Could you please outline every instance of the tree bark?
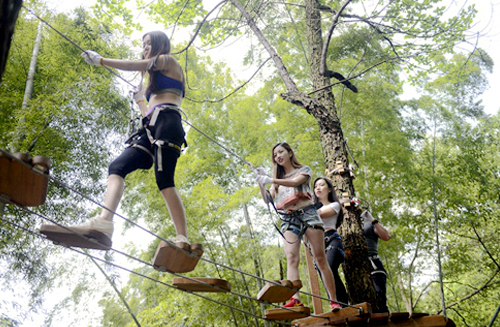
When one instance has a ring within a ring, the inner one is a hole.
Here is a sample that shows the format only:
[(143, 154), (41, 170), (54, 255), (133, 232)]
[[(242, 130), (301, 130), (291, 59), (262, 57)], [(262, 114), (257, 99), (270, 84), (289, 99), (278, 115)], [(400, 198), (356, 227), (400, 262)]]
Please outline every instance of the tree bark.
[(3, 72), (4, 72), (9, 51), (12, 37), (15, 28), (15, 24), (22, 4), (22, 0), (0, 0), (0, 67), (0, 81), (1, 83)]

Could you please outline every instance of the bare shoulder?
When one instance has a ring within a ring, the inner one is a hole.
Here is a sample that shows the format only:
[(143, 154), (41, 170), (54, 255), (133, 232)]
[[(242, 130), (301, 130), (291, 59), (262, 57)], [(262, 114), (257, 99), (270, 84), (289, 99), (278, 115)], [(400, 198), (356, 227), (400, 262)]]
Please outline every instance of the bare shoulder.
[(171, 55), (167, 55), (165, 54), (159, 56), (156, 62), (156, 68), (163, 71), (166, 70), (178, 68), (180, 67), (180, 65), (176, 58)]

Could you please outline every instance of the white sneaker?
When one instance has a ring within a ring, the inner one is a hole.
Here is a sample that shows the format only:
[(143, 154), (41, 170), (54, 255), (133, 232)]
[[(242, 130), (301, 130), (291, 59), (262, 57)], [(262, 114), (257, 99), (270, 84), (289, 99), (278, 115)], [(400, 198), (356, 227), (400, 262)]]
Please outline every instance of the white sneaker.
[(190, 244), (190, 243), (187, 237), (183, 235), (178, 235), (176, 236), (167, 240), (171, 241), (169, 242), (176, 243), (181, 242)]
[(72, 227), (85, 228), (86, 228), (98, 231), (102, 233), (108, 237), (111, 240), (114, 229), (114, 226), (113, 221), (109, 221), (104, 219), (100, 217), (96, 217), (92, 218), (88, 221), (80, 225), (74, 226)]

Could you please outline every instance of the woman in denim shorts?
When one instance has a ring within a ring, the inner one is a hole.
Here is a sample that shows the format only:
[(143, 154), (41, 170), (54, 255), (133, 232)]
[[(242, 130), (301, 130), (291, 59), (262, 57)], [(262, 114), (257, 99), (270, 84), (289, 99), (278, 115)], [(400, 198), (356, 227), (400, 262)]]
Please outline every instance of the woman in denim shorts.
[[(261, 192), (265, 200), (268, 201), (265, 189), (265, 184), (272, 184), (269, 192), (276, 204), (276, 208), (285, 213), (283, 217), (282, 231), (285, 239), (284, 248), (287, 259), (287, 280), (299, 280), (300, 242), (296, 242), (304, 235), (307, 237), (313, 257), (322, 276), (325, 286), (330, 298), (330, 306), (333, 312), (342, 308), (337, 301), (333, 275), (325, 256), (323, 222), (317, 213), (312, 200), (312, 193), (310, 188), (311, 172), (310, 168), (299, 163), (291, 147), (286, 143), (279, 143), (272, 148), (272, 160), (274, 167), (273, 178), (267, 176), (260, 171), (257, 180), (261, 187)], [(283, 306), (287, 307), (302, 306), (298, 292)]]

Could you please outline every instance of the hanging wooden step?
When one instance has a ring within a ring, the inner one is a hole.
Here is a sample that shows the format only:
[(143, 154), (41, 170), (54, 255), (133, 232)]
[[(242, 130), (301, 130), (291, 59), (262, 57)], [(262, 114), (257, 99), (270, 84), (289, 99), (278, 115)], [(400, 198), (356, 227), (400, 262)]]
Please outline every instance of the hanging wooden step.
[(372, 310), (370, 304), (366, 303), (361, 303), (363, 304), (358, 304), (351, 307), (344, 308), (338, 311), (334, 312), (329, 312), (317, 315), (318, 316), (304, 318), (302, 319), (293, 321), (292, 324), (293, 326), (302, 327), (318, 326), (337, 325), (345, 325), (348, 319), (355, 320), (355, 318), (359, 318), (363, 319), (368, 318)]
[[(50, 159), (42, 156), (36, 156), (32, 158), (27, 154), (17, 153), (10, 155), (0, 151), (0, 200), (4, 198), (11, 202), (15, 203), (21, 206), (32, 207), (42, 205), (46, 201), (48, 182), (49, 178), (45, 174), (49, 174), (51, 163)], [(23, 161), (27, 164), (18, 161), (18, 160)]]
[(98, 231), (92, 229), (81, 227), (72, 226), (68, 227), (63, 227), (58, 225), (46, 224), (41, 224), (40, 233), (46, 235), (48, 239), (54, 242), (54, 244), (61, 245), (68, 247), (74, 247), (103, 250), (109, 250), (112, 245), (111, 239), (104, 234)]
[(260, 301), (271, 303), (277, 303), (284, 302), (291, 298), (294, 293), (298, 292), (302, 288), (302, 284), (301, 280), (296, 280), (292, 281), (288, 280), (276, 280), (275, 283), (281, 284), (279, 285), (274, 284), (269, 282), (258, 292), (257, 299)]
[(230, 283), (227, 280), (215, 278), (197, 277), (189, 279), (182, 277), (175, 277), (173, 280), (173, 285), (180, 289), (185, 290), (197, 292), (229, 292), (231, 289)]
[(310, 315), (310, 307), (293, 307), (291, 308), (279, 308), (269, 309), (265, 310), (265, 320), (289, 320), (302, 318), (306, 317)]
[(177, 242), (174, 246), (164, 241), (161, 241), (156, 251), (153, 261), (153, 265), (156, 270), (164, 272), (166, 271), (178, 273), (183, 273), (193, 271), (204, 251), (202, 245), (198, 243), (189, 244), (184, 242)]

